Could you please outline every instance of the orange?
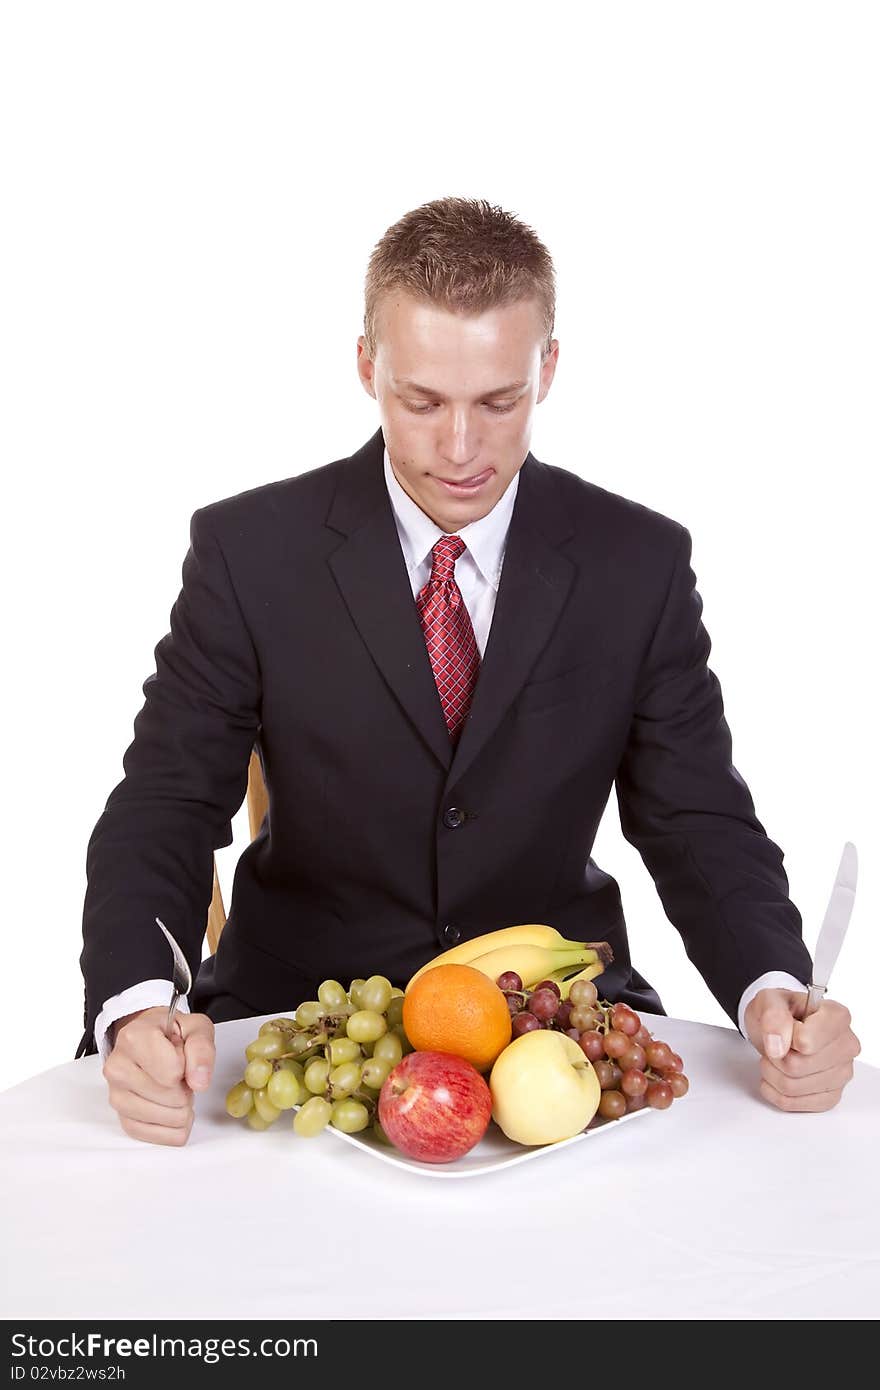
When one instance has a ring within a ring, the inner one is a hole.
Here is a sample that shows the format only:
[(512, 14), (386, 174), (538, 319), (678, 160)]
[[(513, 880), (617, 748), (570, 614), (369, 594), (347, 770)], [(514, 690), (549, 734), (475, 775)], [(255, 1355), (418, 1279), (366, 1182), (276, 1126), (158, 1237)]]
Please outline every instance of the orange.
[(468, 1060), (481, 1072), (488, 1070), (501, 1052), (511, 1041), (511, 1019), (505, 995), (490, 978), (472, 966), (461, 964), (446, 964), (433, 967), (417, 978), (404, 995), (402, 1023), (406, 1036), (416, 1051), (437, 1051), (450, 1053)]

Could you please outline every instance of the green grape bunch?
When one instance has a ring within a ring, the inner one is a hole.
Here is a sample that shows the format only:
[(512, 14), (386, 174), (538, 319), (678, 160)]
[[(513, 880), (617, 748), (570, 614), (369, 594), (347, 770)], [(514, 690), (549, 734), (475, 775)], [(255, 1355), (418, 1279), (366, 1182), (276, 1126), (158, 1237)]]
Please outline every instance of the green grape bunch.
[(262, 1132), (287, 1111), (293, 1111), (293, 1132), (305, 1137), (317, 1136), (328, 1124), (350, 1135), (370, 1128), (377, 1139), (388, 1142), (378, 1121), (378, 1096), (385, 1079), (405, 1054), (413, 1050), (403, 1030), (403, 992), (382, 975), (352, 981), (348, 991), (336, 980), (323, 981), (318, 990), (318, 999), (301, 1002), (293, 1017), (278, 1017), (262, 1024), (257, 1037), (247, 1045), (243, 1079), (229, 1090), (225, 1103), (227, 1114)]

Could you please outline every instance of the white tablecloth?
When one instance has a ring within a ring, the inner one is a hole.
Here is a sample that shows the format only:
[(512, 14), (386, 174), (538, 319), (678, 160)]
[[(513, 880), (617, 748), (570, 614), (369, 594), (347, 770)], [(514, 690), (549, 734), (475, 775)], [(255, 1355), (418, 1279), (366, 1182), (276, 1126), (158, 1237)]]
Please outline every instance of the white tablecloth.
[[(609, 1132), (495, 1173), (447, 1182), (396, 1169), (332, 1135), (300, 1140), (284, 1117), (262, 1134), (225, 1115), (224, 1093), (241, 1076), (243, 1050), (263, 1019), (217, 1025), (218, 1062), (211, 1091), (197, 1097), (195, 1125), (186, 1147), (152, 1146), (127, 1138), (110, 1106), (98, 1058), (85, 1058), (53, 1069), (0, 1094), (0, 1176), (4, 1206), (2, 1315), (6, 1318), (289, 1318), (615, 1318), (634, 1313), (653, 1319), (875, 1318), (880, 1314), (880, 1204), (875, 1191), (880, 1147), (880, 1071), (857, 1062), (855, 1078), (834, 1110), (816, 1115), (778, 1113), (757, 1097), (757, 1056), (734, 1030), (644, 1015), (650, 1029), (682, 1054), (692, 1090), (667, 1111), (637, 1117)], [(624, 1266), (625, 1279), (601, 1276)]]

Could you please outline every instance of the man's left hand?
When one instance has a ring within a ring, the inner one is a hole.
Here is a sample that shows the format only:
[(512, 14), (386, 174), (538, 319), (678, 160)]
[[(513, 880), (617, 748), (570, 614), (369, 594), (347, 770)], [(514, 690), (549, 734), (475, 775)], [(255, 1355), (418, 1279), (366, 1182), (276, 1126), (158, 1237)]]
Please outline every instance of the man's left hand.
[(780, 989), (762, 989), (746, 1008), (744, 1023), (748, 1036), (761, 1055), (761, 1096), (771, 1104), (785, 1111), (822, 1111), (831, 1109), (840, 1101), (844, 1087), (853, 1077), (853, 1061), (862, 1048), (850, 1026), (851, 1014), (843, 1004), (827, 999), (802, 1023), (800, 1017), (807, 995)]

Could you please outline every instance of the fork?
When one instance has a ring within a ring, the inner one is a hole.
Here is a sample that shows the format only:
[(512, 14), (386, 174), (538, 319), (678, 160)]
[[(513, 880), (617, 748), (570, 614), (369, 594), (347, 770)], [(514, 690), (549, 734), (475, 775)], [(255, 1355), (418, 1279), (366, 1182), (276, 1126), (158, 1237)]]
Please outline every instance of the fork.
[(185, 957), (176, 941), (160, 919), (156, 916), (155, 920), (165, 936), (172, 950), (173, 962), (173, 990), (164, 1032), (169, 1039), (173, 1038), (173, 1022), (177, 1003), (181, 996), (188, 995), (192, 987), (192, 976)]

